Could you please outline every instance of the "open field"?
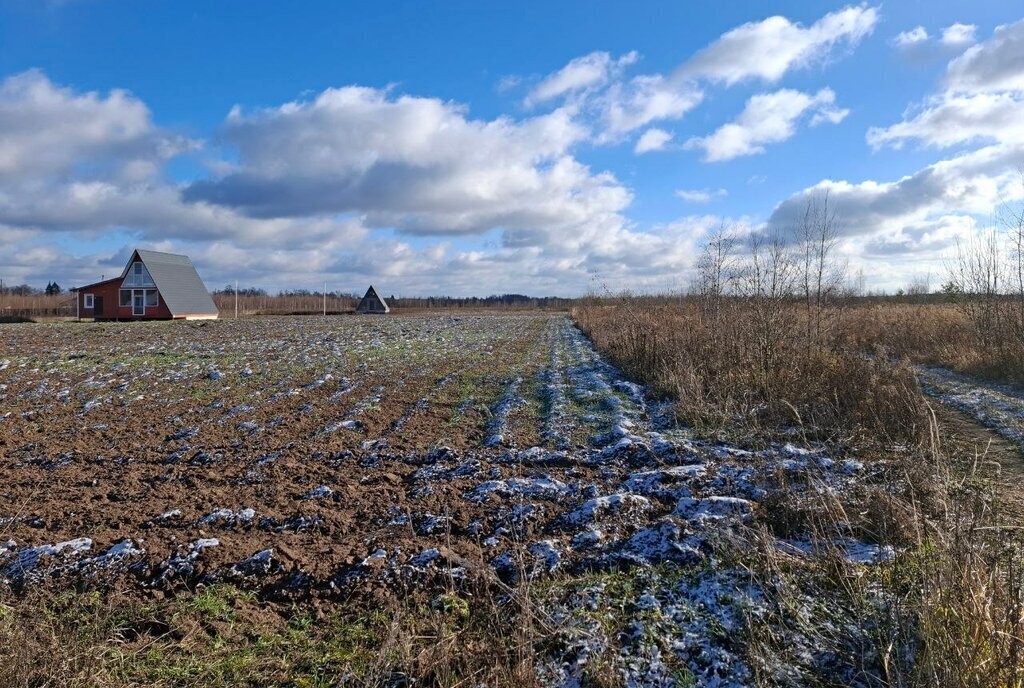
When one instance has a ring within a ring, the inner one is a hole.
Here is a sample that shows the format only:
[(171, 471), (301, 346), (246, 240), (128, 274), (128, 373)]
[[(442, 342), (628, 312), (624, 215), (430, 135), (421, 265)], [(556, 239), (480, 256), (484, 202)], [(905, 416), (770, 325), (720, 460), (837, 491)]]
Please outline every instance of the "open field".
[[(778, 595), (791, 593), (771, 567), (803, 569), (820, 556), (849, 572), (879, 570), (914, 542), (906, 533), (878, 531), (863, 513), (839, 527), (822, 528), (801, 517), (802, 507), (824, 501), (837, 506), (904, 488), (891, 462), (845, 450), (781, 441), (736, 446), (700, 439), (676, 424), (671, 403), (657, 401), (607, 363), (564, 314), (255, 319), (206, 323), (9, 325), (0, 352), (1, 537), (0, 576), (9, 594), (94, 587), (154, 600), (227, 584), (262, 603), (365, 610), (419, 594), (452, 594), (474, 614), (481, 604), (538, 621), (545, 631), (528, 642), (531, 680), (553, 686), (606, 674), (619, 680), (784, 684), (801, 676), (851, 677), (883, 666), (867, 639), (877, 623), (844, 606), (842, 597), (818, 599), (808, 586), (780, 612)], [(767, 650), (751, 631), (753, 619), (770, 619), (784, 649)], [(354, 672), (352, 659), (327, 664)]]
[[(933, 531), (992, 520), (988, 488), (962, 484), (952, 504), (938, 444), (915, 446), (916, 438), (945, 432), (946, 420), (904, 429), (893, 446), (850, 431), (846, 440), (820, 441), (811, 427), (716, 426), (698, 434), (677, 422), (693, 406), (680, 396), (658, 399), (613, 367), (564, 313), (439, 314), (384, 317), (263, 318), (197, 323), (7, 325), (0, 349), (0, 585), (0, 634), (22, 654), (8, 658), (6, 683), (61, 685), (235, 685), (333, 685), (339, 675), (358, 685), (393, 685), (396, 674), (448, 686), (477, 674), (489, 684), (815, 685), (911, 685), (923, 676), (921, 628), (935, 621), (922, 595), (947, 595), (963, 587), (923, 576), (946, 557)], [(1012, 393), (934, 368), (923, 371), (925, 387), (1016, 441), (1020, 406)], [(964, 452), (987, 452), (995, 440), (959, 427), (949, 463), (982, 478)], [(629, 366), (619, 340), (639, 322), (624, 317), (603, 323), (598, 342)], [(887, 428), (862, 413), (831, 411), (832, 428)], [(985, 575), (984, 551), (972, 540), (970, 575)], [(63, 618), (92, 629), (86, 641), (53, 624)], [(870, 386), (886, 379), (882, 362), (866, 361)], [(895, 397), (925, 406), (911, 379)], [(806, 418), (816, 402), (793, 397), (792, 409)], [(866, 389), (856, 399), (866, 406), (889, 397)], [(64, 659), (40, 665), (39, 656), (54, 652)], [(606, 309), (580, 318), (592, 326)], [(900, 410), (895, 425), (918, 414)], [(999, 457), (1020, 460), (1011, 445)], [(1003, 646), (979, 650), (999, 657)]]

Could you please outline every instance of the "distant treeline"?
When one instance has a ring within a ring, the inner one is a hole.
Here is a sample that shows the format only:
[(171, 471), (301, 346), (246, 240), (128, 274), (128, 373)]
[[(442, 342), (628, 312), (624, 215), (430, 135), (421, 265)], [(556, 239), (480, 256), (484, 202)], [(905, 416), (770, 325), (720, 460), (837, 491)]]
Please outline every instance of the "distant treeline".
[[(567, 310), (577, 305), (614, 302), (623, 298), (651, 305), (666, 305), (700, 299), (699, 292), (654, 295), (609, 294), (601, 296), (590, 295), (577, 298), (539, 297), (513, 293), (476, 297), (452, 297), (442, 296), (410, 297), (383, 295), (394, 311), (409, 311), (433, 309), (491, 309), (508, 310), (531, 309)], [(25, 284), (0, 287), (0, 316), (24, 318), (75, 316), (75, 301), (72, 293), (51, 281), (44, 290)], [(324, 311), (325, 302), (323, 293), (305, 289), (284, 290), (272, 295), (264, 289), (250, 286), (238, 288), (237, 311), (239, 316), (297, 314), (318, 314)], [(894, 294), (858, 292), (852, 289), (840, 290), (832, 296), (833, 302), (854, 305), (893, 303), (926, 304), (954, 303), (975, 300), (975, 296), (945, 284), (940, 291), (932, 291), (924, 284), (912, 284)], [(335, 291), (327, 293), (326, 310), (328, 314), (350, 313), (354, 311), (362, 295)], [(232, 285), (211, 292), (222, 317), (231, 317), (235, 314), (236, 299)], [(1012, 295), (992, 294), (989, 301), (1014, 301)], [(724, 299), (744, 297), (722, 295)]]
[[(392, 295), (383, 295), (389, 306), (395, 310), (438, 309), (568, 309), (574, 303), (574, 299), (554, 297), (533, 297), (521, 294), (502, 294), (483, 297), (404, 297)], [(253, 287), (238, 287), (237, 301), (238, 315), (320, 313), (325, 309), (325, 300), (323, 292), (301, 289), (281, 291), (272, 296), (264, 289)], [(326, 294), (326, 312), (331, 313), (353, 312), (362, 295), (333, 291)], [(233, 315), (236, 307), (235, 287), (230, 285), (213, 292), (214, 299), (223, 317)]]
[(392, 297), (387, 301), (392, 308), (476, 308), (547, 309), (567, 309), (575, 303), (575, 299), (556, 297), (535, 297), (519, 294), (503, 294), (484, 297), (447, 297), (443, 296), (421, 297)]
[(53, 296), (62, 294), (64, 291), (58, 283), (52, 281), (47, 283), (46, 287), (42, 289), (37, 288), (27, 284), (11, 285), (4, 285), (0, 281), (0, 295), (23, 296), (31, 296), (40, 295)]

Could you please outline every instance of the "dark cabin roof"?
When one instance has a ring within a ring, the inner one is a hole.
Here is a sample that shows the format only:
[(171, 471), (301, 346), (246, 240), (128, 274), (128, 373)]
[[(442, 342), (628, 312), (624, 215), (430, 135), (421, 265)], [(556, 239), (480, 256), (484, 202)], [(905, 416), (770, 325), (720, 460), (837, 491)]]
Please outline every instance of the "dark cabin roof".
[[(388, 312), (390, 309), (387, 303), (378, 293), (371, 284), (369, 288), (355, 310), (358, 312), (377, 311)], [(380, 303), (380, 307), (377, 306), (374, 300)]]
[(218, 310), (190, 259), (184, 255), (174, 254), (138, 249), (133, 254), (122, 273), (121, 278), (126, 277), (129, 269), (137, 256), (145, 265), (164, 302), (173, 315), (193, 315), (218, 314)]

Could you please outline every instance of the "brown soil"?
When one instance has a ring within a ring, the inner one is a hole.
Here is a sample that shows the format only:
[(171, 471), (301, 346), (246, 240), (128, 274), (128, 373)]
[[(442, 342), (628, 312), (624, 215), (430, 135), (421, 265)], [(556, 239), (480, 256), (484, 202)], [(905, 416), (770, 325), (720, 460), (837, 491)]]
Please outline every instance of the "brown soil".
[(994, 431), (980, 424), (967, 414), (940, 402), (931, 402), (938, 422), (942, 454), (950, 460), (961, 475), (974, 477), (990, 482), (994, 487), (1001, 519), (1006, 525), (1024, 525), (1024, 449)]
[[(202, 550), (196, 574), (222, 569), (268, 548), (288, 572), (302, 572), (328, 593), (332, 582), (381, 547), (405, 559), (429, 548), (440, 548), (448, 561), (479, 567), (499, 552), (480, 543), (516, 503), (514, 498), (491, 497), (484, 505), (466, 499), (467, 492), (488, 478), (532, 474), (532, 468), (500, 461), (509, 448), (541, 445), (541, 406), (534, 398), (540, 369), (549, 364), (550, 332), (568, 325), (563, 315), (399, 316), (385, 319), (275, 318), (217, 322), (198, 327), (183, 323), (23, 325), (0, 343), (0, 417), (0, 483), (0, 544), (11, 539), (16, 549), (90, 537), (93, 555), (127, 539), (145, 550), (143, 576), (202, 538), (218, 538), (219, 545)], [(514, 378), (521, 377), (521, 401), (508, 416), (506, 440), (496, 447), (480, 446), (491, 431), (496, 406)], [(445, 469), (480, 462), (474, 473), (426, 482), (415, 477), (441, 445), (452, 449), (440, 462)], [(545, 475), (567, 482), (609, 482), (597, 467), (544, 466)], [(256, 515), (246, 522), (202, 521), (217, 510), (239, 511), (251, 507)], [(334, 491), (329, 497), (301, 498), (321, 485)], [(432, 529), (423, 525), (431, 515), (451, 519)]]

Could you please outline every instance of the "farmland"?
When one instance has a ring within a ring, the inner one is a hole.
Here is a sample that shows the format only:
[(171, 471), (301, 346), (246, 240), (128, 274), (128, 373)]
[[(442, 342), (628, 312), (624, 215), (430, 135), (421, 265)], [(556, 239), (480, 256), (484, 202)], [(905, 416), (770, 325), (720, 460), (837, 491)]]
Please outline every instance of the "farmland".
[[(716, 558), (720, 543), (757, 516), (758, 503), (795, 484), (842, 492), (879, 474), (854, 458), (834, 457), (785, 443), (743, 449), (696, 438), (675, 425), (670, 405), (655, 400), (608, 364), (564, 314), (405, 316), (378, 320), (353, 318), (259, 319), (202, 324), (28, 325), (11, 328), (0, 352), (3, 534), (0, 575), (9, 588), (123, 585), (135, 594), (162, 597), (177, 590), (228, 583), (266, 600), (381, 600), (402, 590), (469, 587), (471, 581), (490, 580), (498, 591), (527, 581), (548, 581), (545, 618), (561, 619), (558, 642), (535, 664), (555, 684), (592, 669), (602, 654), (637, 657), (630, 672), (672, 676), (674, 671), (741, 682), (751, 675), (736, 638), (747, 614), (765, 614), (763, 597), (749, 570)], [(598, 640), (601, 623), (572, 609), (622, 606), (622, 600), (601, 601), (608, 577), (635, 569), (646, 572), (631, 582), (625, 623), (653, 625), (629, 642)], [(843, 537), (828, 542), (854, 566), (891, 559), (892, 546)], [(809, 531), (786, 538), (788, 557), (813, 556)]]
[[(159, 603), (254, 608), (290, 624), (308, 613), (362, 615), (423, 604), (413, 614), (441, 618), (439, 635), (425, 635), (414, 619), (410, 633), (428, 647), (469, 644), (467, 628), (452, 637), (451, 625), (475, 623), (472, 640), (481, 667), (451, 669), (443, 681), (436, 665), (424, 666), (423, 647), (403, 654), (387, 648), (388, 624), (358, 631), (356, 648), (303, 659), (312, 675), (351, 675), (363, 683), (388, 683), (372, 672), (401, 670), (446, 684), (505, 658), (512, 668), (489, 679), (559, 685), (580, 681), (699, 682), (788, 684), (818, 676), (849, 683), (860, 672), (907, 672), (901, 661), (888, 667), (876, 647), (902, 641), (891, 576), (922, 542), (904, 528), (893, 503), (915, 485), (903, 466), (918, 454), (810, 441), (803, 430), (734, 437), (695, 432), (677, 423), (677, 405), (628, 380), (602, 356), (565, 313), (483, 314), (437, 312), (384, 318), (262, 318), (199, 323), (35, 324), (9, 326), (0, 348), (0, 541), (0, 579), (6, 600), (81, 589)], [(168, 676), (229, 685), (238, 680), (285, 684), (295, 677), (278, 667), (262, 679), (250, 663), (241, 674), (211, 675), (216, 662), (162, 658), (128, 671), (130, 679), (157, 683)], [(151, 645), (120, 622), (107, 630), (116, 643)], [(210, 652), (223, 654), (229, 643), (206, 623)], [(181, 608), (168, 606), (168, 624), (181, 623)]]

